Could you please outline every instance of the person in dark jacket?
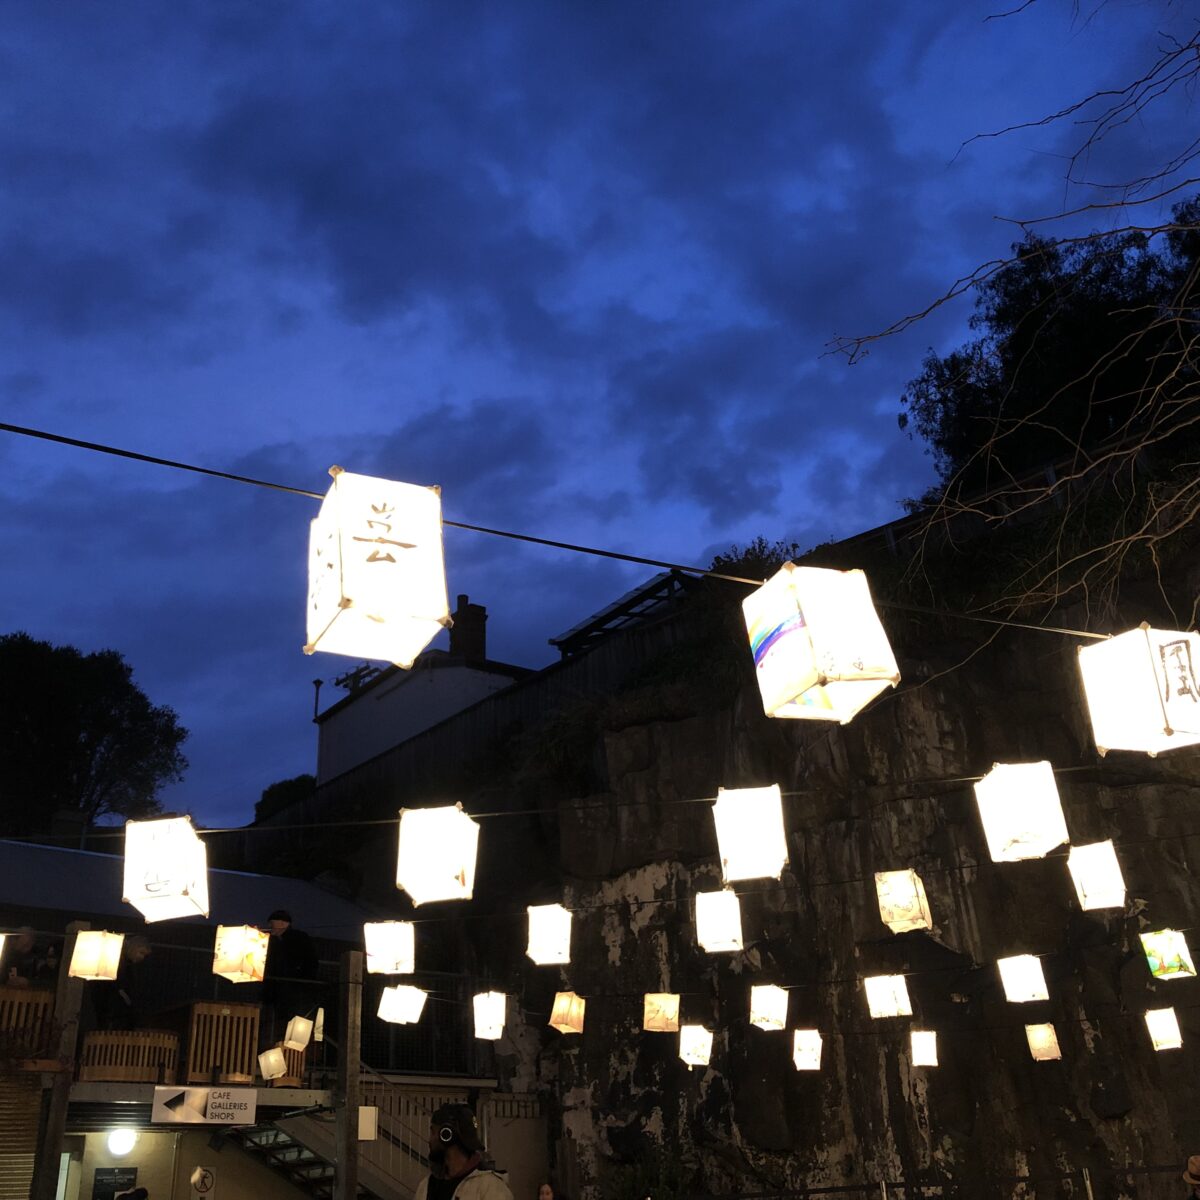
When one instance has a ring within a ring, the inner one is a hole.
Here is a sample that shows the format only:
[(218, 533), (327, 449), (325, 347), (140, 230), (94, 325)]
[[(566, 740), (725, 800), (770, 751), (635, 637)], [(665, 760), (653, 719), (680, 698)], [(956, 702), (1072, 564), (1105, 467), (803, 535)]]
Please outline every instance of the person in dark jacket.
[(134, 1030), (146, 1017), (143, 996), (145, 979), (142, 965), (153, 951), (147, 938), (141, 935), (127, 935), (124, 940), (116, 980), (93, 983), (93, 1001), (99, 1028), (107, 1030)]
[(318, 1003), (316, 982), (319, 978), (318, 961), (314, 945), (309, 935), (293, 927), (290, 911), (279, 909), (271, 913), (268, 922), (270, 937), (264, 975), (263, 1000), (272, 1019), (268, 1040), (272, 1044), (281, 1037), (291, 1016), (306, 1015)]

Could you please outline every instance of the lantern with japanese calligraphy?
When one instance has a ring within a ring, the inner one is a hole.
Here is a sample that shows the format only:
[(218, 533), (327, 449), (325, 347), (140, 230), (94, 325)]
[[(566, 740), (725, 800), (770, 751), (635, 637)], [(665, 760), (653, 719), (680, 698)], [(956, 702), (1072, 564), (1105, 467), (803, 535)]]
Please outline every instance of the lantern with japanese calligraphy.
[(741, 916), (739, 898), (733, 891), (697, 892), (695, 899), (696, 932), (699, 945), (709, 953), (740, 951), (743, 947)]
[(302, 1051), (306, 1049), (312, 1037), (314, 1026), (314, 1022), (310, 1019), (300, 1015), (291, 1017), (287, 1025), (282, 1045), (285, 1050)]
[(1036, 956), (1026, 954), (998, 959), (997, 963), (1007, 1002), (1022, 1003), (1048, 1000), (1049, 996), (1041, 963)]
[(1062, 1056), (1054, 1024), (1045, 1023), (1025, 1025), (1027, 1044), (1032, 1057), (1035, 1061), (1059, 1061)]
[(84, 930), (77, 933), (74, 948), (69, 966), (69, 976), (94, 981), (112, 981), (117, 979), (125, 934), (101, 931)]
[(779, 879), (788, 857), (783, 819), (781, 791), (777, 785), (761, 788), (735, 789), (720, 789), (713, 810), (724, 882), (729, 883), (746, 879), (768, 878)]
[(914, 869), (874, 873), (880, 915), (883, 922), (895, 933), (932, 929), (932, 919), (923, 883)]
[(535, 964), (544, 965), (569, 963), (572, 920), (572, 913), (559, 904), (528, 906), (528, 932), (527, 955)]
[(363, 925), (366, 954), (366, 968), (369, 973), (396, 975), (412, 974), (415, 969), (415, 928), (412, 922), (398, 921), (368, 922)]
[(1155, 1051), (1182, 1048), (1183, 1040), (1174, 1008), (1150, 1009), (1145, 1014), (1145, 1022)]
[(1095, 744), (1102, 755), (1113, 749), (1145, 752), (1152, 756), (1165, 751), (1200, 744), (1200, 684), (1195, 673), (1200, 666), (1200, 633), (1153, 629), (1145, 624), (1118, 636), (1079, 648), (1078, 659)]
[(209, 914), (206, 848), (186, 816), (142, 821), (127, 821), (125, 828), (124, 886), (123, 899), (137, 909), (148, 922)]
[(912, 1008), (904, 974), (864, 977), (864, 985), (871, 1018), (882, 1018), (912, 1015)]
[(411, 985), (402, 984), (385, 987), (382, 992), (377, 1012), (379, 1018), (390, 1023), (401, 1024), (411, 1024), (419, 1021), (425, 1006), (427, 994), (424, 990)]
[(750, 1023), (759, 1028), (772, 1031), (784, 1029), (787, 1025), (788, 993), (784, 988), (774, 985), (752, 985), (751, 990), (750, 1013)]
[(283, 1050), (279, 1045), (269, 1048), (258, 1055), (259, 1068), (263, 1079), (268, 1081), (286, 1076), (287, 1070), (287, 1063)]
[(506, 1016), (506, 993), (490, 991), (473, 995), (474, 1036), (478, 1039), (497, 1041), (503, 1034)]
[(679, 1033), (679, 1056), (689, 1067), (706, 1066), (710, 1063), (713, 1041), (713, 1033), (700, 1025), (686, 1024), (681, 1026)]
[(796, 1029), (793, 1035), (793, 1060), (795, 1068), (802, 1071), (816, 1071), (820, 1069), (823, 1045), (823, 1041), (818, 1029)]
[(913, 1066), (927, 1066), (934, 1067), (938, 1066), (937, 1035), (935, 1031), (923, 1031), (913, 1030), (910, 1035), (911, 1061)]
[(1089, 910), (1125, 907), (1126, 890), (1115, 849), (1111, 840), (1083, 846), (1072, 846), (1068, 858), (1068, 866), (1082, 909)]
[(1169, 980), (1192, 977), (1197, 974), (1190, 951), (1183, 933), (1173, 929), (1165, 929), (1141, 934), (1140, 937), (1151, 973), (1158, 979)]
[(401, 810), (400, 816), (396, 884), (408, 893), (414, 906), (441, 900), (468, 900), (472, 897), (478, 845), (479, 827), (458, 805), (439, 807)]
[(359, 658), (387, 660), (405, 669), (450, 621), (443, 555), (440, 489), (358, 475), (332, 467), (333, 483), (310, 530), (306, 654), (319, 650)]
[(996, 862), (1010, 862), (1043, 857), (1051, 850), (1069, 840), (1053, 769), (1048, 761), (1020, 764), (996, 764), (988, 775), (973, 785), (991, 859)]
[(263, 982), (269, 939), (269, 933), (250, 926), (226, 926), (218, 925), (216, 933), (214, 947), (213, 973), (236, 983)]
[(582, 1034), (584, 1026), (586, 999), (570, 991), (556, 993), (548, 1025), (564, 1034)]
[(680, 1024), (679, 1016), (680, 1004), (680, 995), (671, 993), (644, 993), (643, 1018), (643, 1030), (653, 1032), (678, 1032)]
[(846, 724), (867, 704), (901, 677), (891, 648), (873, 604), (866, 576), (861, 570), (841, 571), (788, 564), (742, 602), (764, 710), (771, 717), (828, 720)]

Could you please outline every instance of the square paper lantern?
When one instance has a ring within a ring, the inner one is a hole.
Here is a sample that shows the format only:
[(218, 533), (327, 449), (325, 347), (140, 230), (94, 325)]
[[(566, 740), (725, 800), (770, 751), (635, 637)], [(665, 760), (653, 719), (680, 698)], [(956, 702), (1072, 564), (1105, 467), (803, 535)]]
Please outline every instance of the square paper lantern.
[(724, 882), (729, 883), (742, 880), (764, 878), (779, 879), (788, 857), (783, 818), (781, 793), (778, 784), (762, 788), (720, 790), (713, 809)]
[(913, 1030), (910, 1035), (911, 1059), (913, 1066), (927, 1066), (934, 1067), (938, 1066), (937, 1035), (935, 1031), (919, 1031)]
[(559, 904), (528, 906), (528, 936), (527, 955), (535, 964), (544, 965), (569, 963), (572, 920), (572, 913)]
[(396, 921), (363, 923), (366, 954), (366, 968), (369, 973), (396, 975), (411, 974), (415, 971), (415, 927), (412, 922)]
[(912, 1009), (904, 975), (883, 975), (864, 978), (864, 982), (869, 1011), (872, 1018), (881, 1018), (912, 1015)]
[(680, 1025), (679, 1017), (680, 1003), (680, 994), (666, 993), (644, 994), (643, 1030), (653, 1032), (678, 1032)]
[(750, 1024), (765, 1030), (782, 1030), (787, 1026), (788, 993), (784, 988), (773, 985), (753, 985), (751, 991)]
[(1049, 995), (1041, 963), (1037, 957), (1032, 955), (1020, 955), (998, 959), (997, 963), (1006, 997), (1009, 1002), (1019, 1003), (1049, 1000)]
[(1025, 764), (996, 764), (988, 775), (973, 785), (991, 859), (996, 862), (1010, 862), (1044, 857), (1049, 851), (1069, 840), (1059, 795), (1050, 762), (1042, 761)]
[(250, 926), (224, 926), (218, 925), (216, 933), (214, 948), (213, 973), (236, 983), (263, 982), (270, 933)]
[(295, 1051), (302, 1051), (306, 1049), (312, 1037), (314, 1025), (312, 1020), (303, 1016), (297, 1015), (289, 1020), (282, 1045), (284, 1049)]
[(923, 883), (914, 869), (874, 873), (880, 915), (883, 922), (895, 933), (932, 929), (932, 919)]
[(679, 1030), (679, 1056), (689, 1067), (706, 1066), (710, 1063), (713, 1041), (713, 1033), (702, 1026), (685, 1024)]
[(794, 1031), (793, 1046), (793, 1061), (796, 1069), (803, 1071), (816, 1071), (820, 1069), (823, 1045), (823, 1041), (817, 1029), (798, 1029)]
[(1033, 1059), (1039, 1061), (1053, 1061), (1060, 1060), (1062, 1056), (1055, 1029), (1053, 1024), (1026, 1024), (1025, 1029), (1028, 1046)]
[(698, 942), (705, 951), (712, 953), (739, 951), (743, 948), (742, 930), (739, 898), (733, 891), (697, 892), (695, 899), (696, 929)]
[(123, 899), (141, 912), (147, 922), (200, 915), (207, 916), (209, 911), (206, 846), (196, 834), (188, 817), (178, 817), (144, 821), (127, 821), (125, 828), (125, 846)]
[(468, 900), (472, 897), (478, 845), (479, 825), (462, 811), (461, 805), (401, 810), (400, 816), (396, 884), (408, 893), (414, 906), (441, 900)]
[(1185, 937), (1181, 932), (1171, 929), (1166, 929), (1142, 934), (1140, 936), (1151, 973), (1158, 979), (1169, 980), (1196, 976), (1196, 970)]
[(551, 1016), (548, 1024), (563, 1034), (579, 1034), (583, 1033), (586, 1003), (585, 999), (572, 992), (560, 992), (555, 995)]
[(872, 602), (866, 575), (860, 570), (843, 571), (799, 566), (789, 563), (742, 602), (764, 710), (771, 717), (827, 720), (848, 723), (863, 707), (887, 688), (896, 685), (900, 677), (895, 658)]
[(377, 1012), (379, 1018), (390, 1023), (401, 1024), (411, 1024), (419, 1021), (426, 1003), (427, 993), (422, 989), (409, 985), (395, 985), (383, 988)]
[(69, 968), (69, 976), (96, 981), (100, 980), (111, 981), (116, 980), (120, 965), (124, 934), (86, 930), (78, 932)]
[(1200, 744), (1200, 683), (1195, 672), (1200, 665), (1200, 633), (1159, 630), (1143, 624), (1140, 628), (1079, 648), (1078, 659), (1095, 744), (1102, 755), (1113, 749), (1140, 751), (1152, 756), (1168, 750)]
[(1174, 1008), (1147, 1010), (1144, 1017), (1155, 1051), (1180, 1048), (1184, 1045)]
[(1081, 906), (1085, 910), (1124, 907), (1126, 895), (1125, 885), (1112, 840), (1082, 846), (1072, 846), (1068, 858), (1068, 868), (1073, 880)]
[(490, 991), (473, 995), (474, 1035), (477, 1039), (498, 1040), (502, 1035), (504, 1029), (506, 1016), (506, 993)]
[(367, 659), (386, 660), (407, 669), (422, 650), (450, 622), (443, 554), (440, 490), (353, 474), (331, 467), (333, 483), (310, 530), (306, 653), (321, 651)]
[(285, 1056), (281, 1047), (276, 1046), (270, 1048), (259, 1054), (258, 1059), (261, 1074), (264, 1080), (271, 1080), (283, 1077), (287, 1072), (287, 1065)]

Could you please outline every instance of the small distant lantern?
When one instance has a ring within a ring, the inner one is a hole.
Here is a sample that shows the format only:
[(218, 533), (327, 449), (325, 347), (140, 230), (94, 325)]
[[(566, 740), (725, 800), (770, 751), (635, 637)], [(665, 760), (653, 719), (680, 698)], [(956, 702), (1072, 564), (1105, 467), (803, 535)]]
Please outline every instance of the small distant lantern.
[(474, 1035), (477, 1039), (498, 1040), (503, 1034), (506, 1016), (506, 993), (489, 991), (473, 995)]
[(1051, 850), (1069, 841), (1059, 795), (1050, 762), (1041, 761), (1024, 764), (996, 764), (988, 775), (973, 785), (991, 859), (996, 862), (1011, 862), (1044, 857)]
[(284, 1049), (295, 1051), (302, 1051), (307, 1048), (312, 1037), (314, 1024), (312, 1020), (303, 1016), (296, 1015), (289, 1020), (282, 1045)]
[[(111, 981), (116, 980), (120, 965), (124, 934), (111, 932), (84, 930), (77, 933), (68, 972), (69, 976), (92, 981)], [(3, 941), (0, 937), (0, 953), (3, 948)]]
[(279, 1046), (274, 1046), (259, 1054), (258, 1059), (261, 1074), (264, 1080), (271, 1080), (283, 1077), (287, 1072), (287, 1064), (283, 1049)]
[(743, 947), (743, 940), (739, 897), (730, 890), (712, 892), (700, 892), (695, 895), (695, 907), (697, 939), (702, 948), (709, 953), (740, 951)]
[(740, 789), (720, 789), (713, 809), (724, 883), (763, 878), (779, 879), (788, 859), (781, 793), (777, 784), (768, 787)]
[(1144, 1015), (1153, 1046), (1156, 1051), (1182, 1048), (1183, 1040), (1174, 1008), (1150, 1009)]
[(895, 933), (933, 929), (932, 918), (923, 883), (916, 870), (904, 870), (874, 873), (880, 915), (883, 922)]
[(1196, 976), (1196, 971), (1190, 951), (1183, 933), (1172, 928), (1140, 934), (1150, 971), (1154, 977), (1165, 981)]
[(891, 1017), (913, 1015), (905, 977), (901, 974), (864, 977), (864, 983), (870, 1016), (877, 1019)]
[(549, 1022), (550, 1027), (557, 1029), (561, 1034), (582, 1034), (584, 1026), (586, 999), (569, 991), (556, 993)]
[(1025, 1024), (1025, 1031), (1028, 1045), (1032, 1058), (1037, 1061), (1053, 1061), (1060, 1060), (1062, 1056), (1054, 1024)]
[(1112, 840), (1082, 846), (1072, 846), (1068, 858), (1068, 866), (1081, 906), (1085, 910), (1125, 907), (1126, 888)]
[(759, 1028), (772, 1031), (782, 1030), (787, 1026), (788, 993), (784, 988), (774, 985), (754, 985), (751, 989), (750, 1023)]
[(1138, 751), (1154, 756), (1161, 752), (1200, 744), (1200, 684), (1195, 673), (1200, 665), (1200, 633), (1160, 630), (1145, 624), (1135, 630), (1079, 648), (1078, 660), (1095, 743), (1102, 756), (1112, 749)]
[(399, 921), (365, 922), (363, 927), (366, 952), (366, 968), (369, 973), (396, 975), (412, 974), (415, 970), (415, 925), (411, 922)]
[(742, 602), (764, 710), (771, 717), (849, 722), (865, 705), (901, 679), (895, 658), (873, 604), (866, 576), (861, 570), (844, 571), (798, 566), (790, 562)]
[(411, 985), (395, 985), (383, 988), (377, 1012), (379, 1018), (390, 1023), (399, 1024), (412, 1024), (419, 1021), (425, 1006), (427, 994), (424, 990)]
[(911, 1060), (913, 1066), (925, 1066), (934, 1067), (938, 1066), (937, 1035), (935, 1031), (922, 1031), (912, 1030), (910, 1036)]
[(440, 489), (357, 475), (332, 467), (333, 483), (310, 530), (306, 654), (317, 650), (360, 658), (386, 660), (406, 669), (450, 620), (443, 555)]
[(570, 946), (572, 922), (572, 913), (560, 904), (528, 906), (528, 935), (527, 956), (538, 965), (561, 964), (570, 963)]
[(1026, 954), (998, 959), (997, 963), (1007, 1001), (1014, 1003), (1021, 1003), (1049, 1000), (1049, 995), (1041, 963), (1036, 956)]
[(414, 906), (441, 900), (471, 900), (478, 848), (479, 825), (462, 810), (461, 805), (439, 807), (402, 810), (400, 814), (396, 885), (407, 892)]
[(195, 831), (189, 818), (178, 817), (141, 821), (127, 821), (125, 828), (125, 843), (123, 899), (139, 911), (148, 922), (202, 915), (207, 917), (209, 910), (206, 847)]
[(818, 1029), (798, 1029), (794, 1031), (793, 1046), (793, 1061), (796, 1069), (802, 1071), (815, 1071), (820, 1070), (823, 1046), (823, 1041)]
[(250, 926), (224, 926), (218, 925), (216, 933), (214, 948), (213, 973), (236, 983), (263, 982), (269, 939), (269, 933)]
[(680, 1025), (679, 1015), (680, 1005), (680, 995), (671, 993), (644, 994), (643, 1030), (653, 1032), (678, 1032)]
[(679, 1056), (689, 1067), (706, 1066), (710, 1063), (713, 1041), (713, 1033), (700, 1025), (686, 1024), (681, 1026), (679, 1033)]

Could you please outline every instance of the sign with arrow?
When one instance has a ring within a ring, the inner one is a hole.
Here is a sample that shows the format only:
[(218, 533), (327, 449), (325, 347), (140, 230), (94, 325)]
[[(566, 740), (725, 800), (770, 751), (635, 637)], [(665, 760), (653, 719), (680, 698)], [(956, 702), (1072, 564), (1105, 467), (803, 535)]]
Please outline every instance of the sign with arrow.
[(154, 1124), (202, 1124), (247, 1125), (255, 1122), (257, 1093), (255, 1088), (218, 1088), (155, 1086), (151, 1120)]

